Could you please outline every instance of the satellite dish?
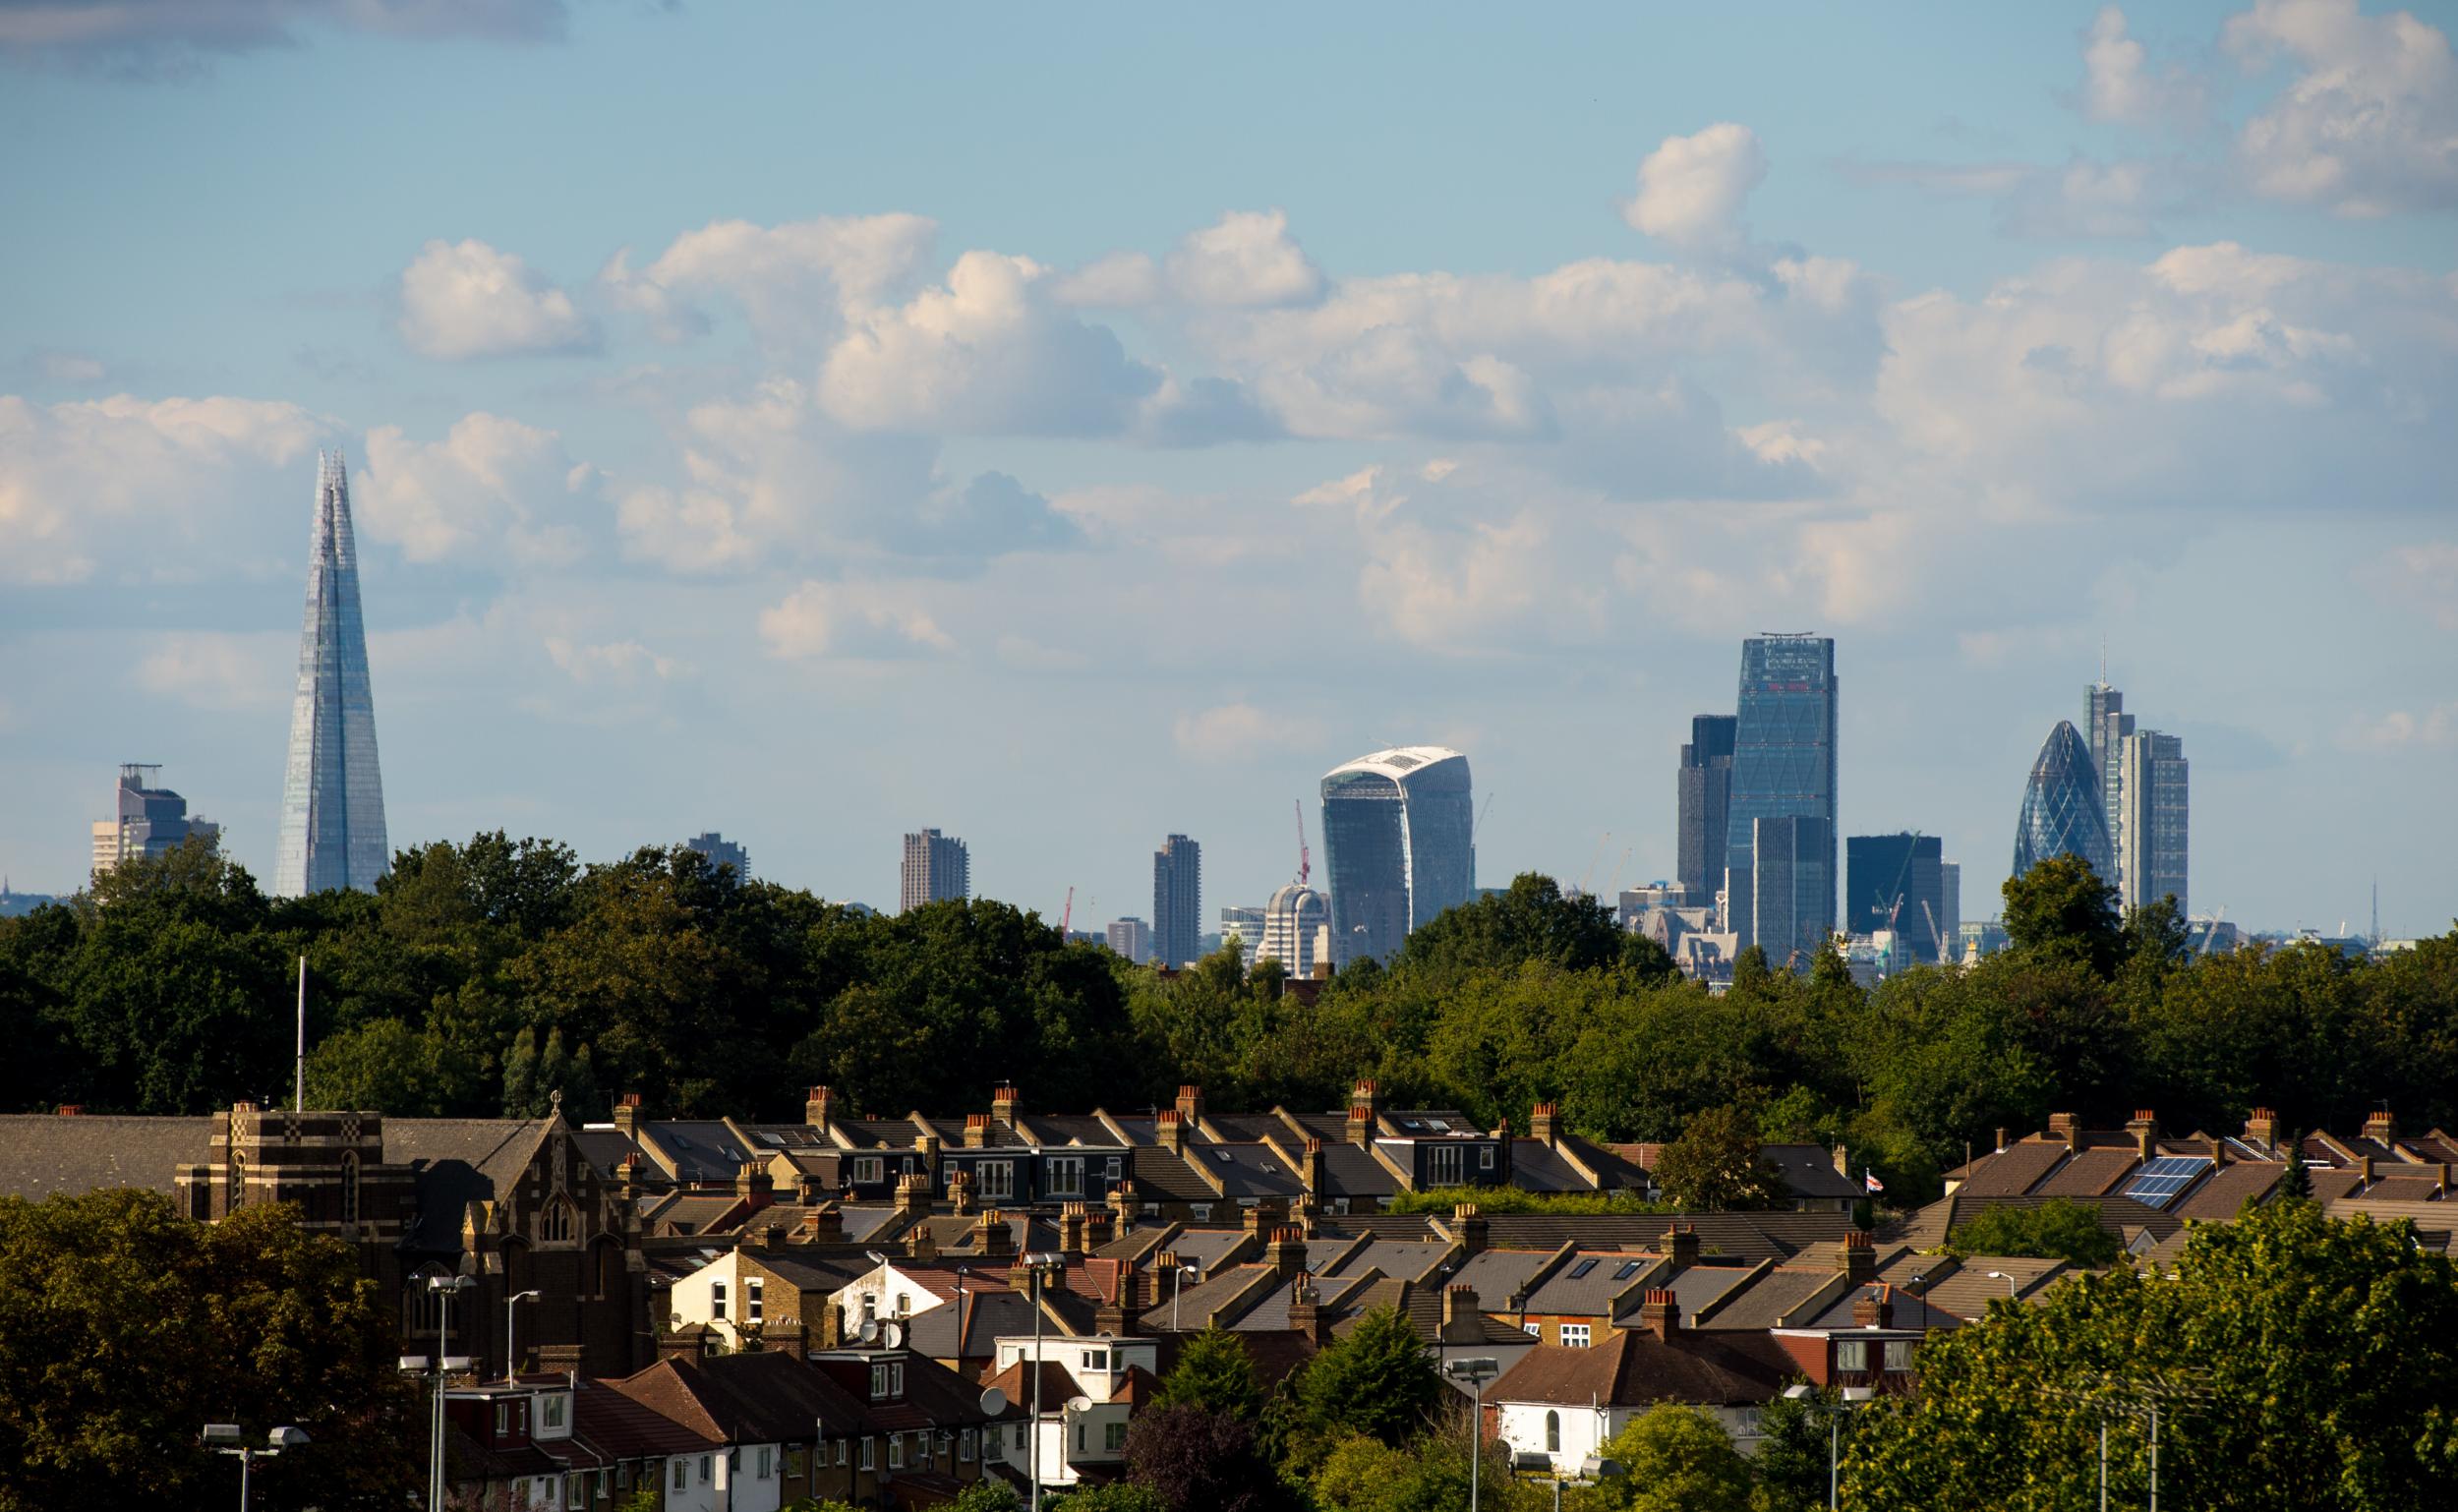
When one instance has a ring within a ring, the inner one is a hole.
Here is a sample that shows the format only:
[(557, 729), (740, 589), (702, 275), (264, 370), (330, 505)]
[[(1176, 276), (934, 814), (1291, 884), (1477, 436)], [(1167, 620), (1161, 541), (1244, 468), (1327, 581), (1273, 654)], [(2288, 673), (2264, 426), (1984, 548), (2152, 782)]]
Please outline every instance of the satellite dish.
[(900, 1323), (891, 1322), (884, 1325), (884, 1346), (889, 1349), (903, 1348), (905, 1336), (905, 1329)]
[(980, 1392), (979, 1407), (985, 1417), (999, 1417), (1006, 1411), (1009, 1404), (1005, 1392), (1000, 1387), (992, 1386)]
[(1079, 1395), (1070, 1400), (1067, 1405), (1069, 1411), (1079, 1414), (1086, 1413), (1095, 1405), (1088, 1396)]
[(857, 1341), (866, 1347), (878, 1339), (880, 1332), (880, 1326), (874, 1318), (864, 1317), (856, 1331)]

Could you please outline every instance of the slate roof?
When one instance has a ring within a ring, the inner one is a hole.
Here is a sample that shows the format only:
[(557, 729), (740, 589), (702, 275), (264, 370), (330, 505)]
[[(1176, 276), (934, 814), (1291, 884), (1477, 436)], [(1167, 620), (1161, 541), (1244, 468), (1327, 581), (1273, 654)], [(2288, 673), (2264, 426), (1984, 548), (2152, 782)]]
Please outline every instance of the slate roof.
[(722, 1121), (710, 1120), (645, 1122), (637, 1126), (639, 1141), (661, 1165), (671, 1170), (676, 1181), (689, 1184), (732, 1184), (743, 1161), (770, 1153)]
[[(1387, 1276), (1423, 1281), (1452, 1249), (1440, 1243), (1372, 1240), (1360, 1244), (1352, 1241), (1340, 1260), (1326, 1273), (1344, 1276), (1355, 1275), (1370, 1267)], [(1317, 1241), (1309, 1246), (1309, 1267), (1315, 1266), (1314, 1250), (1324, 1241)]]
[(1800, 1309), (1823, 1290), (1840, 1280), (1839, 1272), (1831, 1269), (1773, 1267), (1757, 1275), (1748, 1285), (1730, 1290), (1726, 1303), (1712, 1314), (1698, 1317), (1693, 1327), (1700, 1331), (1761, 1331), (1783, 1325), (1783, 1319)]
[(1751, 1260), (1787, 1257), (1817, 1241), (1837, 1239), (1853, 1227), (1849, 1212), (1775, 1212), (1584, 1215), (1495, 1214), (1488, 1218), (1489, 1243), (1497, 1248), (1553, 1250), (1568, 1242), (1598, 1248), (1613, 1246), (1636, 1250), (1659, 1250), (1673, 1221), (1689, 1223), (1698, 1230), (1702, 1254)]
[[(1904, 1329), (1936, 1329), (1960, 1327), (1964, 1320), (1961, 1316), (1929, 1304), (1900, 1289), (1891, 1289), (1891, 1327)], [(1875, 1284), (1853, 1287), (1814, 1317), (1789, 1326), (1828, 1330), (1844, 1329), (1860, 1326), (1852, 1315), (1855, 1302), (1877, 1290)]]
[(908, 1348), (936, 1359), (981, 1359), (995, 1356), (995, 1339), (1032, 1332), (1033, 1310), (1029, 1296), (1005, 1290), (983, 1293), (968, 1292), (962, 1308), (963, 1338), (959, 1346), (959, 1308), (956, 1305), (935, 1308), (907, 1319)]
[(1833, 1152), (1812, 1143), (1773, 1143), (1762, 1146), (1762, 1158), (1781, 1171), (1792, 1195), (1804, 1198), (1857, 1198), (1866, 1194), (1860, 1183), (1836, 1170)]
[(467, 1203), (495, 1198), (515, 1180), (546, 1134), (546, 1122), (529, 1120), (386, 1119), (383, 1126), (384, 1163), (410, 1166), (415, 1174), (418, 1208), (402, 1244), (403, 1250), (439, 1253), (458, 1252)]
[(1488, 1401), (1570, 1405), (1645, 1406), (1666, 1401), (1714, 1407), (1766, 1403), (1781, 1391), (1784, 1376), (1750, 1354), (1684, 1332), (1668, 1341), (1644, 1331), (1615, 1331), (1589, 1349), (1533, 1346), (1521, 1361), (1486, 1388)]
[[(869, 1417), (869, 1406), (791, 1354), (769, 1352), (718, 1356), (698, 1364), (699, 1379), (732, 1406), (736, 1426), (757, 1441), (787, 1441), (809, 1436), (816, 1423), (826, 1423), (839, 1432), (856, 1428)], [(909, 1400), (913, 1363), (907, 1362), (907, 1394)]]
[(1139, 1200), (1172, 1200), (1184, 1202), (1210, 1202), (1220, 1200), (1219, 1193), (1198, 1176), (1186, 1158), (1157, 1145), (1136, 1145), (1129, 1151), (1128, 1172), (1135, 1184)]
[(1396, 1194), (1401, 1189), (1398, 1179), (1367, 1150), (1344, 1141), (1336, 1143), (1326, 1141), (1322, 1152), (1324, 1186), (1330, 1194), (1352, 1197), (1383, 1197)]
[[(1222, 1183), (1222, 1195), (1228, 1199), (1273, 1197), (1295, 1200), (1304, 1193), (1302, 1178), (1274, 1149), (1259, 1143), (1219, 1143), (1188, 1147), (1187, 1160), (1200, 1163)], [(1331, 1182), (1330, 1168), (1326, 1165), (1325, 1182)]]
[(174, 1194), (177, 1166), (206, 1162), (216, 1119), (205, 1117), (31, 1114), (0, 1116), (0, 1194), (35, 1200), (54, 1194), (78, 1194), (106, 1188), (131, 1187)]
[[(2063, 1260), (2005, 1256), (1972, 1256), (1954, 1266), (1952, 1273), (1932, 1282), (1923, 1300), (1930, 1307), (1968, 1321), (1984, 1316), (1990, 1303), (2010, 1296), (2009, 1282), (1989, 1276), (1988, 1271), (2001, 1271), (2014, 1278), (2013, 1296), (2037, 1305), (2049, 1284), (2073, 1271)], [(1904, 1294), (1899, 1290), (1896, 1296), (1899, 1319)]]
[(1524, 1285), (1551, 1257), (1552, 1251), (1528, 1250), (1485, 1250), (1469, 1257), (1449, 1279), (1449, 1284), (1470, 1286), (1478, 1294), (1481, 1307), (1491, 1310), (1501, 1310), (1507, 1299)]
[(1605, 1317), (1614, 1298), (1633, 1287), (1660, 1264), (1660, 1256), (1645, 1251), (1580, 1250), (1554, 1271), (1529, 1298), (1524, 1310), (1530, 1313)]

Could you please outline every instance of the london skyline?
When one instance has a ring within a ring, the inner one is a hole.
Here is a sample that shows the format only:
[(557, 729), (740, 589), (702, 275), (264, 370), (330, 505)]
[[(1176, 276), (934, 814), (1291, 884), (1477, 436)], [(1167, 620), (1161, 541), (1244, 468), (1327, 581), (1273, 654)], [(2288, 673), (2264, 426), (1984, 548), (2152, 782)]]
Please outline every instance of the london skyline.
[[(1907, 15), (1882, 27), (1788, 10), (1772, 52), (1740, 19), (1565, 11), (1562, 36), (1486, 36), (1463, 15), (1330, 18), (1267, 11), (1194, 43), (1123, 11), (1084, 13), (1064, 37), (998, 16), (948, 33), (915, 17), (536, 6), (505, 9), (520, 34), (383, 35), (313, 7), (262, 10), (258, 29), (41, 43), (0, 12), (0, 117), (22, 144), (0, 179), (47, 227), (8, 253), (19, 297), (0, 320), (0, 868), (21, 891), (73, 889), (121, 762), (159, 762), (269, 889), (298, 633), (299, 509), (320, 445), (350, 454), (393, 844), (501, 828), (563, 839), (594, 859), (714, 829), (749, 844), (760, 876), (886, 905), (898, 835), (933, 825), (973, 847), (974, 893), (1095, 923), (1148, 911), (1152, 846), (1176, 831), (1204, 846), (1204, 905), (1261, 904), (1296, 869), (1286, 807), (1359, 751), (1438, 743), (1475, 762), (1481, 884), (1527, 869), (1626, 885), (1675, 874), (1674, 766), (1694, 714), (1730, 709), (1738, 642), (1771, 629), (1836, 638), (1840, 817), (1834, 838), (1919, 829), (1964, 867), (1963, 916), (1985, 917), (2038, 742), (2101, 673), (2193, 759), (2193, 906), (2263, 928), (2361, 920), (2377, 874), (2387, 934), (2446, 927), (2458, 742), (2456, 172), (2435, 148), (2458, 121), (2444, 17), (2323, 4)], [(1267, 54), (1304, 112), (1241, 96), (1241, 61)]]

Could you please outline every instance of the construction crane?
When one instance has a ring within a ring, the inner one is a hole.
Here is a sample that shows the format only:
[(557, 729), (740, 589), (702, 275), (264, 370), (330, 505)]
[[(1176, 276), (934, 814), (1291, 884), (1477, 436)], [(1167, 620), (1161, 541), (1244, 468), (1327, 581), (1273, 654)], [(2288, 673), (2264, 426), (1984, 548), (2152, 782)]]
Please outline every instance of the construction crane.
[(1594, 873), (1609, 841), (1610, 833), (1608, 829), (1601, 834), (1599, 843), (1578, 884), (1578, 892), (1583, 895), (1588, 895)]
[(1302, 889), (1308, 886), (1311, 873), (1311, 853), (1308, 845), (1303, 816), (1303, 799), (1293, 799), (1293, 810), (1296, 819), (1300, 855), (1300, 867), (1298, 875), (1298, 884)]
[(2207, 956), (2214, 947), (2218, 929), (2227, 908), (2222, 904), (2217, 908), (2202, 931), (2202, 938), (2199, 950), (2194, 953), (2197, 956)]
[(1062, 916), (1061, 930), (1062, 944), (1068, 939), (1072, 917), (1072, 905), (1074, 890), (1072, 884), (1068, 890)]
[(1635, 848), (1627, 846), (1618, 861), (1608, 890), (1608, 899), (1617, 906), (1619, 883)]
[(1493, 801), (1498, 794), (1490, 790), (1472, 825), (1471, 847), (1481, 835), (1483, 825)]
[(1943, 936), (1939, 920), (1927, 900), (1920, 900), (1921, 908), (1928, 924), (1937, 960), (1942, 962), (1948, 960), (1949, 946)]

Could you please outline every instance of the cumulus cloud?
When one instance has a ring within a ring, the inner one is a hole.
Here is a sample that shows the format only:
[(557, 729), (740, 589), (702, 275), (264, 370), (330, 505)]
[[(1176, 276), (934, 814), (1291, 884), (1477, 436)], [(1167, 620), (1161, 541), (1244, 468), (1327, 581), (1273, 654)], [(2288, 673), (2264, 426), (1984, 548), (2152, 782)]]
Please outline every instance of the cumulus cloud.
[(772, 348), (815, 347), (841, 336), (849, 314), (902, 298), (924, 279), (935, 246), (936, 222), (916, 214), (894, 213), (869, 216), (822, 217), (769, 227), (738, 219), (718, 221), (679, 236), (644, 269), (631, 269), (628, 252), (618, 252), (599, 276), (613, 303), (646, 318), (660, 339), (679, 340), (707, 329), (708, 317), (697, 301), (722, 294), (741, 307), (757, 338)]
[(2126, 16), (2118, 6), (2104, 6), (2083, 37), (2085, 76), (2079, 101), (2084, 115), (2094, 121), (2137, 125), (2160, 122), (2187, 123), (2198, 117), (2204, 104), (2200, 81), (2179, 64), (2153, 70), (2141, 43), (2130, 34)]
[(1178, 297), (1194, 305), (1245, 307), (1301, 304), (1317, 299), (1323, 287), (1323, 276), (1288, 233), (1286, 212), (1276, 208), (1266, 212), (1227, 212), (1218, 223), (1185, 237), (1167, 260), (1168, 286)]
[(525, 354), (568, 353), (593, 349), (597, 331), (567, 294), (531, 269), (523, 260), (473, 238), (455, 244), (432, 239), (400, 277), (398, 330), (405, 343), (422, 355), (447, 360)]
[(984, 559), (1013, 552), (1065, 550), (1083, 545), (1083, 533), (1071, 518), (1054, 508), (1047, 497), (1027, 490), (1011, 475), (985, 471), (960, 490), (944, 490), (926, 497), (889, 532), (889, 545), (917, 555)]
[(1122, 309), (1150, 305), (1161, 298), (1163, 290), (1160, 270), (1151, 258), (1141, 253), (1123, 252), (1109, 255), (1053, 279), (1052, 296), (1062, 304), (1081, 307)]
[[(329, 431), (329, 424), (293, 403), (222, 396), (146, 400), (125, 395), (41, 406), (15, 395), (0, 395), (0, 581), (50, 583), (82, 581), (108, 567), (122, 577), (184, 576), (238, 560), (254, 562), (292, 533), (267, 534), (256, 502)], [(292, 479), (303, 522), (313, 477)]]
[(1279, 711), (1268, 712), (1241, 700), (1178, 716), (1172, 726), (1173, 740), (1181, 754), (1192, 760), (1213, 763), (1243, 762), (1269, 752), (1307, 749), (1319, 744), (1323, 736), (1319, 722)]
[(2237, 154), (2255, 192), (2271, 198), (2322, 205), (2342, 216), (2370, 217), (2407, 210), (2445, 210), (2458, 205), (2458, 71), (2446, 32), (2404, 11), (2367, 17), (2354, 0), (2261, 0), (2226, 24), (2222, 45), (2252, 67), (2286, 57), (2300, 70), (2280, 96), (2240, 130)]
[(921, 610), (910, 602), (911, 588), (806, 580), (781, 602), (760, 611), (757, 627), (772, 656), (785, 659), (873, 660), (951, 652), (957, 644)]
[(413, 442), (399, 427), (382, 426), (369, 432), (365, 459), (354, 480), (356, 521), (363, 536), (397, 546), (411, 561), (435, 561), (453, 557), (536, 564), (565, 564), (579, 557), (587, 545), (573, 508), (574, 498), (595, 492), (595, 471), (572, 461), (556, 434), (480, 411), (463, 417), (436, 443)]
[(1049, 296), (1047, 269), (1027, 259), (972, 250), (958, 258), (944, 284), (924, 289), (906, 304), (853, 312), (852, 330), (831, 350), (821, 367), (817, 400), (831, 416), (850, 428), (1005, 434), (1095, 435), (1116, 433), (1133, 422), (1139, 402), (1159, 386), (1158, 372), (1129, 357), (1113, 332), (1078, 320)]
[(1624, 217), (1633, 228), (1678, 247), (1699, 248), (1739, 239), (1739, 216), (1749, 195), (1765, 177), (1766, 163), (1756, 136), (1747, 126), (1721, 122), (1690, 137), (1669, 137), (1640, 164), (1637, 193), (1624, 206)]
[(472, 37), (528, 43), (561, 37), (567, 14), (562, 0), (117, 0), (110, 4), (80, 3), (76, 0), (18, 0), (0, 7), (0, 58), (17, 63), (102, 67), (137, 76), (187, 74), (212, 56), (298, 45), (311, 29), (360, 30), (413, 38)]

